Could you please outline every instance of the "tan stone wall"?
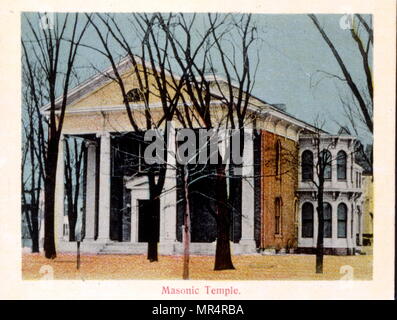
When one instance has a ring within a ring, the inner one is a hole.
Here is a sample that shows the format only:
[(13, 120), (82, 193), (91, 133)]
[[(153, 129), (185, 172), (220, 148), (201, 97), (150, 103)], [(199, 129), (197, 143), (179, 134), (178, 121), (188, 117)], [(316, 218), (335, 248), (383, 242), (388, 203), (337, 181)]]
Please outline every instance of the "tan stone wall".
[[(113, 111), (111, 112), (96, 112), (73, 114), (75, 113), (66, 113), (64, 118), (63, 131), (64, 134), (93, 133), (105, 131), (106, 132), (118, 132), (133, 131), (133, 127), (125, 111)], [(146, 123), (143, 110), (132, 111), (132, 115), (134, 119), (141, 128), (146, 128)], [(156, 121), (163, 115), (160, 111), (160, 109), (150, 111), (152, 116)]]
[[(121, 91), (119, 85), (115, 81), (111, 81), (103, 86), (83, 97), (72, 104), (67, 108), (70, 110), (75, 110), (88, 107), (97, 106), (106, 106), (123, 105), (123, 99)], [(132, 70), (128, 70), (121, 76), (126, 92), (127, 92), (131, 89), (139, 87), (137, 77)], [(155, 85), (155, 78), (151, 75), (148, 80), (150, 89), (152, 94), (150, 94), (149, 101), (151, 103), (155, 103), (160, 101), (159, 95)]]
[[(279, 249), (289, 247), (296, 246), (297, 215), (296, 211), (297, 201), (295, 194), (298, 181), (298, 161), (298, 147), (297, 143), (291, 140), (266, 131), (262, 131), (261, 136), (262, 140), (261, 145), (261, 173), (262, 177), (261, 186), (262, 211), (261, 215), (261, 247)], [(275, 234), (276, 229), (275, 220), (275, 204), (277, 196), (281, 198), (281, 234)], [(278, 140), (281, 145), (281, 149), (279, 167), (279, 173), (277, 176), (276, 146)]]

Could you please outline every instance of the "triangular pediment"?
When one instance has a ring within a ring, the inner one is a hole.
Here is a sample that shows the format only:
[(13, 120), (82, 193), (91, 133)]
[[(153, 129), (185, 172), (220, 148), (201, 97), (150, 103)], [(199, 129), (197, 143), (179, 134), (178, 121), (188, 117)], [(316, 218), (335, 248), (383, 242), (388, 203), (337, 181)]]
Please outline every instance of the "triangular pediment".
[[(110, 67), (91, 77), (76, 87), (69, 91), (68, 96), (66, 111), (81, 110), (87, 110), (106, 107), (119, 107), (124, 106), (123, 97), (120, 87), (115, 79), (113, 68)], [(117, 64), (117, 69), (123, 81), (124, 87), (126, 92), (139, 87), (138, 78), (136, 74), (135, 69), (129, 57), (126, 57)], [(148, 78), (150, 97), (150, 103), (155, 104), (160, 101), (159, 96), (156, 91), (155, 79), (150, 68), (148, 68)], [(56, 101), (57, 107), (59, 109), (63, 97), (58, 97)], [(141, 63), (138, 63), (138, 68), (141, 72), (143, 78), (143, 68)], [(131, 106), (142, 104), (144, 103), (138, 101), (131, 103)], [(42, 108), (42, 111), (49, 111), (49, 104)], [(141, 61), (137, 56), (136, 61)], [(146, 66), (150, 65), (148, 62)]]

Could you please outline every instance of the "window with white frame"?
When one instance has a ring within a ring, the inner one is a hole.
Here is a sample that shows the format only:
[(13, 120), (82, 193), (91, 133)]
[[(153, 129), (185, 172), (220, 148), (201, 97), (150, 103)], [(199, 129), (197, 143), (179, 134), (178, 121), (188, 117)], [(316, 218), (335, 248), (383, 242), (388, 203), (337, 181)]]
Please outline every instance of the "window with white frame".
[(320, 156), (320, 165), (323, 169), (324, 175), (324, 179), (329, 180), (333, 179), (332, 178), (332, 159), (331, 152), (327, 150), (324, 149), (321, 153)]
[(302, 206), (302, 238), (312, 238), (313, 236), (313, 217), (314, 209), (313, 204), (309, 202), (305, 202)]
[(337, 214), (338, 221), (337, 226), (337, 234), (338, 238), (346, 238), (347, 236), (347, 208), (346, 204), (342, 203), (341, 203), (338, 205)]
[(324, 226), (324, 238), (331, 238), (332, 236), (332, 208), (330, 204), (326, 202), (324, 202), (323, 207)]
[(313, 178), (313, 154), (311, 151), (307, 150), (306, 150), (302, 153), (301, 160), (302, 176), (302, 180), (312, 180)]
[(337, 157), (337, 179), (340, 180), (346, 180), (347, 172), (347, 156), (345, 152), (341, 150), (341, 151), (338, 152)]

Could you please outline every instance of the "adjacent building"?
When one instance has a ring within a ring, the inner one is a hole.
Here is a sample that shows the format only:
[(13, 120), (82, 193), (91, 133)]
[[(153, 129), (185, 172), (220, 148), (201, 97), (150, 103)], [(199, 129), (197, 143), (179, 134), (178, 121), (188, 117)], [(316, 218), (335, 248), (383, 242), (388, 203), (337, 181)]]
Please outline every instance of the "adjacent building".
[(353, 254), (360, 249), (362, 242), (362, 225), (363, 221), (362, 210), (362, 168), (355, 161), (355, 138), (347, 135), (337, 135), (319, 134), (318, 136), (308, 135), (301, 135), (299, 141), (300, 151), (299, 182), (297, 192), (299, 200), (300, 216), (298, 235), (298, 252), (313, 253), (317, 245), (318, 225), (318, 220), (316, 212), (317, 202), (317, 187), (319, 178), (318, 169), (320, 159), (324, 153), (326, 160), (324, 174), (324, 204), (323, 208), (324, 220), (324, 252), (330, 254)]

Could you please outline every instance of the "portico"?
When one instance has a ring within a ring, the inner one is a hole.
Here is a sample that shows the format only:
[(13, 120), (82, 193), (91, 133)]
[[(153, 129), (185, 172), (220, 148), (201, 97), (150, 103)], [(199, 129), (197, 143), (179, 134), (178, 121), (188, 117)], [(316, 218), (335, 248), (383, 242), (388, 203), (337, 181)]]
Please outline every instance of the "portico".
[[(123, 248), (123, 252), (146, 253), (147, 231), (155, 226), (147, 218), (148, 211), (153, 209), (152, 205), (159, 206), (158, 231), (159, 254), (183, 254), (182, 239), (178, 241), (177, 232), (181, 227), (181, 223), (177, 221), (177, 202), (181, 200), (177, 193), (178, 188), (177, 183), (176, 143), (175, 139), (177, 130), (172, 126), (169, 135), (167, 155), (167, 168), (163, 191), (156, 205), (150, 198), (149, 179), (142, 171), (141, 157), (136, 159), (137, 163), (133, 162), (123, 166), (123, 172), (114, 167), (126, 162), (125, 158), (120, 160), (120, 154), (129, 149), (128, 158), (134, 155), (135, 149), (141, 153), (141, 149), (128, 146), (126, 150), (124, 145), (131, 133), (115, 133), (104, 131), (79, 135), (85, 138), (86, 151), (85, 186), (85, 204), (83, 212), (85, 216), (85, 233), (81, 248), (82, 252), (101, 253), (114, 252), (114, 248)], [(241, 239), (232, 245), (235, 254), (242, 253), (254, 253), (256, 249), (254, 234), (254, 197), (253, 168), (252, 164), (254, 155), (252, 130), (247, 130), (245, 141), (242, 190), (247, 196), (242, 197)], [(69, 241), (65, 233), (67, 219), (64, 202), (65, 192), (63, 185), (64, 168), (63, 149), (64, 139), (61, 139), (57, 174), (58, 180), (56, 196), (57, 218), (57, 246), (60, 251), (75, 251), (75, 244)], [(198, 254), (211, 254), (215, 252), (215, 241), (202, 241), (191, 244), (191, 252)], [(201, 204), (193, 204), (199, 208)], [(119, 237), (117, 231), (121, 229)]]

